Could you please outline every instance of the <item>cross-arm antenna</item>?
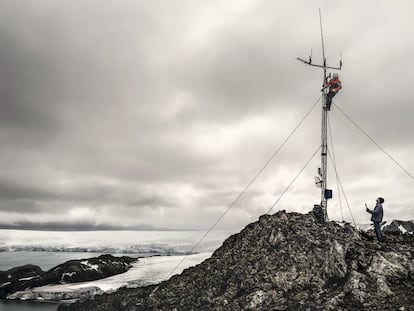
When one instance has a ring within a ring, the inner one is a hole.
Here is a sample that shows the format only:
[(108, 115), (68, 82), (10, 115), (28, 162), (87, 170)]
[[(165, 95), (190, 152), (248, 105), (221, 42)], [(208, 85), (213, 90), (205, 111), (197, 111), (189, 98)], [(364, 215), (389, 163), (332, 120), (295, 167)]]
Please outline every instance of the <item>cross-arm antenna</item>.
[(322, 23), (321, 10), (319, 9), (320, 22), (321, 40), (322, 48), (323, 60), (323, 64), (316, 64), (312, 63), (312, 49), (308, 61), (304, 60), (303, 58), (299, 58), (299, 57), (296, 59), (308, 65), (321, 68), (328, 69), (341, 70), (342, 66), (342, 53), (341, 51), (340, 58), (339, 67), (326, 66), (326, 61), (325, 52), (324, 41)]

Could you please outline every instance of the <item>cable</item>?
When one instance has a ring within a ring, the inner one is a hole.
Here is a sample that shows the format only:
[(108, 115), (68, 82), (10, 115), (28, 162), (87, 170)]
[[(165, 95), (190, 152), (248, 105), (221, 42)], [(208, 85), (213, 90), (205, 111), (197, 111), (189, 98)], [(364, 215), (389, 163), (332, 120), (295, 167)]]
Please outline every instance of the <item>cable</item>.
[[(329, 116), (327, 118), (329, 130), (330, 139), (331, 143), (332, 154), (333, 160), (333, 166), (335, 171), (337, 184), (338, 194), (339, 201), (340, 205), (340, 209), (342, 221), (344, 221), (342, 205), (341, 195), (339, 183), (338, 176), (339, 175), (337, 170), (335, 154), (334, 150), (333, 139), (332, 131), (330, 123)], [(328, 151), (329, 153), (329, 150)], [(331, 160), (332, 162), (332, 159)]]
[[(168, 280), (178, 267), (186, 260), (188, 256), (194, 252), (194, 251), (206, 237), (216, 226), (236, 203), (241, 197), (250, 187), (272, 161), (280, 151), (286, 144), (309, 115), (321, 99), (321, 95), (317, 100), (311, 107), (293, 130), (282, 143), (272, 155), (270, 158), (258, 172), (245, 187), (231, 203), (219, 217), (210, 227), (195, 245), (191, 249), (188, 254), (185, 255), (172, 270), (168, 275), (167, 278)], [(158, 285), (153, 291), (153, 293), (158, 289)]]
[(334, 104), (347, 119), (356, 127), (366, 136), (384, 153), (402, 170), (410, 177), (414, 180), (414, 176), (392, 157), (387, 151), (383, 148), (369, 135), (354, 121), (337, 105), (334, 102)]
[(349, 203), (344, 189), (343, 186), (341, 179), (339, 177), (338, 175), (338, 177), (339, 183), (341, 187), (346, 203), (351, 217), (355, 227), (356, 229), (357, 227), (352, 211)]
[(301, 174), (303, 171), (309, 164), (321, 148), (321, 146), (319, 146), (312, 155), (310, 159), (307, 161), (305, 165), (298, 173), (285, 189), (279, 196), (267, 212), (268, 215), (272, 209), (277, 205), (283, 196), (288, 190), (296, 180)]
[[(357, 228), (357, 226), (350, 207), (346, 194), (344, 190), (343, 185), (339, 176), (339, 172), (338, 174), (337, 170), (335, 165), (334, 168), (336, 173), (337, 181), (338, 181), (344, 196), (344, 198), (351, 216), (352, 220), (354, 224), (355, 228)], [(328, 153), (332, 162), (333, 162), (332, 156), (328, 149)]]
[[(315, 151), (310, 158), (293, 179), (285, 189), (279, 196), (276, 201), (275, 201), (267, 212), (268, 215), (272, 209), (277, 205), (283, 196), (293, 184), (312, 160), (320, 149), (321, 149), (321, 146), (318, 146), (318, 147)], [(188, 256), (187, 254), (175, 267), (170, 273), (167, 278), (168, 279), (170, 278), (172, 274), (178, 267)], [(159, 286), (157, 285), (151, 293), (150, 296), (152, 299), (156, 299), (153, 294), (158, 290)], [(202, 237), (204, 238), (207, 234), (206, 234)], [(201, 239), (198, 243), (198, 245), (201, 241)], [(193, 251), (195, 248), (194, 246)], [(223, 217), (219, 218), (220, 219)]]

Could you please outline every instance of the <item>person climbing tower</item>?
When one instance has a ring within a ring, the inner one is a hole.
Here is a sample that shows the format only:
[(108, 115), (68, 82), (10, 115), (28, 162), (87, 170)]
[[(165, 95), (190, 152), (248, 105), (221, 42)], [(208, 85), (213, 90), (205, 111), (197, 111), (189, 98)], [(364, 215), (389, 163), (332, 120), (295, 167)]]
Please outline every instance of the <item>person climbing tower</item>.
[(328, 81), (327, 82), (325, 86), (325, 87), (329, 87), (329, 91), (327, 95), (326, 96), (326, 110), (328, 110), (329, 112), (332, 103), (332, 99), (342, 87), (342, 83), (339, 78), (339, 74), (335, 73), (333, 74), (333, 78)]

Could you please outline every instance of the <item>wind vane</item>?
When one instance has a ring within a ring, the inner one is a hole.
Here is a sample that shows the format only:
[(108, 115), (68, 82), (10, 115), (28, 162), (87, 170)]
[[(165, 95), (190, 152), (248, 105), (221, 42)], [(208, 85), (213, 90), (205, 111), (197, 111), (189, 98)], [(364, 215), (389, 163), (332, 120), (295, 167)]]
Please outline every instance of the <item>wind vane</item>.
[(327, 120), (329, 109), (327, 106), (327, 94), (328, 92), (326, 86), (328, 76), (327, 73), (327, 69), (341, 70), (342, 66), (342, 52), (339, 64), (339, 67), (335, 67), (327, 66), (324, 43), (321, 10), (319, 9), (320, 24), (322, 51), (323, 60), (322, 64), (316, 64), (312, 63), (312, 49), (308, 61), (301, 58), (296, 58), (300, 61), (307, 65), (318, 67), (323, 69), (323, 86), (321, 90), (322, 94), (322, 115), (321, 138), (321, 166), (318, 170), (318, 176), (315, 177), (316, 186), (321, 188), (321, 200), (320, 204), (314, 204), (314, 213), (321, 222), (324, 222), (328, 220), (327, 209), (327, 200), (332, 198), (332, 190), (327, 188), (327, 155), (328, 151), (327, 140)]

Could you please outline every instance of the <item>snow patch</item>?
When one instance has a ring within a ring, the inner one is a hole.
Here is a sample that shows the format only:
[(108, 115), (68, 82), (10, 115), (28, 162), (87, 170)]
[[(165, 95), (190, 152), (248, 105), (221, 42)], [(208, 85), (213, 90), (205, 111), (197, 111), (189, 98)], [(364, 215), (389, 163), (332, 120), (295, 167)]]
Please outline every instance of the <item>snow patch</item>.
[(67, 272), (62, 274), (62, 279), (64, 276), (68, 276), (71, 277), (76, 274), (76, 270), (75, 272)]
[(398, 228), (403, 234), (408, 232), (407, 231), (402, 225), (401, 225), (399, 225)]
[(35, 276), (23, 278), (18, 279), (19, 281), (23, 281), (30, 280), (36, 278), (38, 278), (40, 276), (38, 275)]
[(65, 272), (67, 273), (63, 273), (60, 280), (61, 283), (65, 283), (65, 279), (64, 281), (65, 276), (68, 276), (69, 278), (76, 274), (76, 272)]
[(11, 284), (11, 282), (5, 282), (7, 283), (3, 283), (0, 287), (4, 287)]
[(335, 223), (343, 228), (345, 227), (346, 223), (347, 222), (341, 221), (335, 221)]
[(99, 266), (96, 264), (91, 264), (87, 261), (82, 261), (81, 264), (82, 265), (84, 266), (86, 270), (92, 270), (99, 271)]

